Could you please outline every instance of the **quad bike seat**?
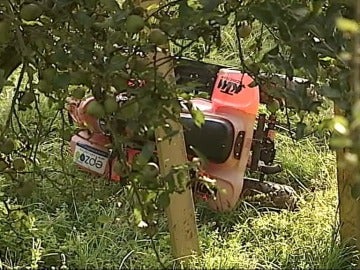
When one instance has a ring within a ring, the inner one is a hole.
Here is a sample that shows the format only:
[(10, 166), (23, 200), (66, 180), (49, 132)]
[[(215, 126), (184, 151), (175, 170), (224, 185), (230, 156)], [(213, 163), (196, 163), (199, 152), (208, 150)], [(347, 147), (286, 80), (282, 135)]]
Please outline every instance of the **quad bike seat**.
[(210, 161), (214, 163), (219, 164), (224, 163), (229, 157), (232, 151), (233, 140), (234, 136), (234, 128), (230, 121), (225, 119), (212, 116), (206, 116), (205, 122), (200, 128), (196, 126), (193, 120), (190, 115), (183, 115), (181, 119), (184, 126), (184, 131), (185, 141), (188, 153), (192, 155), (196, 155), (192, 149), (193, 147), (205, 156)]

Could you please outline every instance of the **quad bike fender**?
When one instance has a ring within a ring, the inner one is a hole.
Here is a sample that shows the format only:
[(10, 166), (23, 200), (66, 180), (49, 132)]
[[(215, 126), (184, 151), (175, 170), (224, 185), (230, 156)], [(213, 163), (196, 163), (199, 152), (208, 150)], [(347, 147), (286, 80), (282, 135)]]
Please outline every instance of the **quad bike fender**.
[(229, 121), (232, 125), (234, 130), (234, 134), (231, 153), (225, 162), (218, 164), (213, 162), (209, 162), (205, 165), (204, 169), (209, 177), (217, 180), (216, 184), (217, 192), (215, 200), (211, 199), (208, 202), (210, 207), (218, 211), (229, 211), (235, 207), (239, 199), (243, 189), (244, 177), (250, 153), (253, 136), (254, 124), (257, 115), (248, 113), (229, 107), (220, 107), (215, 111), (210, 101), (201, 99), (192, 100), (194, 106), (202, 110), (206, 119), (210, 117), (220, 117)]
[[(255, 121), (255, 116), (247, 115), (247, 123), (237, 120), (237, 124), (235, 124), (235, 136), (233, 146), (233, 153), (226, 162), (219, 164), (209, 163), (205, 170), (210, 175), (217, 180), (217, 184), (218, 192), (216, 200), (210, 200), (208, 205), (212, 208), (219, 211), (227, 211), (233, 209), (236, 205), (240, 197), (243, 188), (245, 172), (247, 167), (247, 163), (249, 158), (251, 147), (253, 132), (253, 125), (249, 125)], [(240, 134), (243, 134), (243, 139), (239, 157), (235, 157), (235, 150), (238, 146), (238, 141), (236, 139)], [(230, 120), (233, 116), (225, 116)]]

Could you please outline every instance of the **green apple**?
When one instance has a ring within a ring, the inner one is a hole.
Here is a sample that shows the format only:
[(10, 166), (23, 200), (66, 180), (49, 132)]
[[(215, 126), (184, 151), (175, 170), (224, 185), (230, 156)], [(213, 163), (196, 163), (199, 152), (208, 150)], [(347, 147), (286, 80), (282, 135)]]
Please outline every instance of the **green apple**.
[(168, 41), (167, 35), (161, 30), (159, 29), (154, 29), (150, 32), (149, 37), (149, 41), (154, 44), (158, 45), (162, 45), (167, 43)]
[(14, 169), (17, 171), (23, 171), (26, 167), (26, 162), (24, 158), (21, 158), (19, 157), (14, 159), (12, 164)]
[(238, 33), (241, 38), (245, 38), (249, 36), (250, 35), (252, 30), (250, 25), (246, 24), (242, 24), (238, 29)]
[(72, 96), (77, 99), (82, 99), (85, 95), (85, 89), (80, 87), (77, 88), (72, 91)]
[(42, 10), (40, 6), (34, 3), (29, 3), (31, 4), (24, 4), (21, 8), (20, 13), (20, 17), (24, 20), (29, 21), (33, 21), (40, 17), (42, 13)]
[(141, 16), (135, 15), (130, 15), (127, 19), (125, 23), (125, 28), (127, 32), (132, 33), (137, 33), (141, 31), (144, 27), (145, 26), (145, 22), (143, 18)]
[(86, 108), (86, 112), (91, 115), (97, 118), (103, 118), (106, 114), (105, 110), (102, 104), (101, 104), (97, 101), (95, 100), (88, 104), (88, 106)]
[(6, 155), (7, 155), (14, 151), (15, 147), (15, 144), (13, 140), (9, 138), (7, 139), (5, 139), (2, 143), (0, 142), (1, 143), (0, 148), (0, 152), (1, 152)]
[(118, 103), (116, 101), (115, 97), (107, 97), (104, 102), (104, 107), (106, 112), (109, 114), (113, 113), (117, 111), (119, 107)]

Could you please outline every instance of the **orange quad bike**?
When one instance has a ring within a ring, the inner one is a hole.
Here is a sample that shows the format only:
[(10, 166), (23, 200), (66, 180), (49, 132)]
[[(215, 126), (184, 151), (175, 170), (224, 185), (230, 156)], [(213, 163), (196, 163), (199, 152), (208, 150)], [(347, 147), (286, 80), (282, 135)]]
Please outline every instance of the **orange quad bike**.
[[(288, 209), (292, 210), (296, 208), (297, 195), (291, 187), (257, 179), (249, 178), (245, 176), (247, 172), (258, 172), (261, 176), (281, 172), (281, 166), (274, 163), (276, 150), (274, 141), (276, 126), (276, 120), (274, 114), (267, 118), (264, 114), (258, 114), (261, 98), (259, 86), (252, 86), (253, 79), (248, 75), (237, 70), (185, 59), (176, 59), (175, 70), (178, 84), (195, 81), (201, 85), (195, 91), (207, 91), (210, 95), (211, 99), (193, 98), (191, 101), (194, 106), (203, 112), (206, 121), (200, 128), (195, 125), (190, 113), (185, 108), (181, 115), (181, 120), (184, 127), (184, 136), (189, 159), (195, 156), (194, 148), (205, 156), (208, 161), (203, 168), (205, 177), (216, 180), (215, 189), (210, 189), (201, 182), (195, 182), (193, 189), (195, 196), (207, 201), (211, 208), (218, 211), (227, 211), (233, 209), (240, 200), (257, 201), (265, 206)], [(83, 129), (72, 137), (70, 144), (75, 163), (83, 170), (106, 177), (114, 181), (121, 181), (121, 175), (117, 175), (112, 168), (115, 161), (110, 155), (111, 151), (108, 147), (111, 143), (111, 138), (104, 130), (101, 119), (97, 119), (86, 113), (87, 107), (95, 100), (94, 96), (83, 100), (70, 99), (67, 107), (71, 121)], [(140, 149), (126, 149), (127, 158), (129, 163)], [(126, 100), (126, 96), (119, 95), (118, 99), (120, 103)]]

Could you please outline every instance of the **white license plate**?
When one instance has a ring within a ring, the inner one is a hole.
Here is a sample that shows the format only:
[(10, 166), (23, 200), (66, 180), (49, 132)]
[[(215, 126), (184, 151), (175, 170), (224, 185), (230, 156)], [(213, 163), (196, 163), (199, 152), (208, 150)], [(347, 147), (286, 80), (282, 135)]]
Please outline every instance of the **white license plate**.
[(106, 166), (108, 162), (109, 158), (109, 153), (102, 151), (87, 145), (78, 143), (75, 148), (74, 157), (74, 162), (80, 166), (100, 174), (104, 174)]

